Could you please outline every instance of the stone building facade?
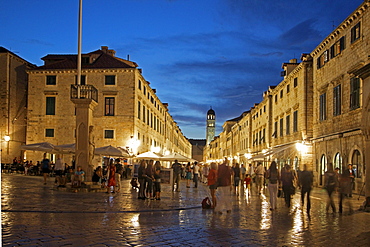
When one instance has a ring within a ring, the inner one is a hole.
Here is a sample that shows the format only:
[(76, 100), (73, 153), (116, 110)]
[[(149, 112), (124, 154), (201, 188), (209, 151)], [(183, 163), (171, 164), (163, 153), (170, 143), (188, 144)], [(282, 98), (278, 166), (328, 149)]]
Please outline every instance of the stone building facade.
[(355, 189), (360, 190), (365, 180), (365, 173), (366, 167), (365, 160), (366, 156), (365, 147), (365, 136), (362, 128), (363, 110), (365, 103), (364, 95), (368, 94), (365, 90), (365, 78), (361, 78), (361, 69), (369, 65), (370, 55), (370, 18), (369, 1), (364, 1), (363, 3), (310, 53), (314, 60), (314, 126), (313, 130), (314, 156), (314, 161), (317, 166), (316, 168), (319, 174), (319, 181), (322, 186), (323, 182), (323, 176), (328, 163), (333, 163), (334, 167), (338, 167), (342, 171), (347, 168), (347, 164), (352, 164), (356, 174), (355, 183)]
[[(26, 141), (26, 128), (25, 128), (27, 121), (26, 111), (27, 103), (27, 93), (28, 77), (26, 70), (37, 67), (30, 63), (4, 47), (0, 47), (0, 124), (1, 158), (1, 163), (11, 163), (14, 158), (20, 159), (21, 155), (20, 145), (24, 144)], [(4, 136), (7, 136), (11, 139), (8, 141), (4, 141)]]
[[(264, 93), (262, 103), (256, 104), (237, 121), (226, 121), (222, 133), (209, 146), (205, 147), (204, 160), (220, 162), (224, 156), (242, 163), (251, 162), (263, 162), (266, 166), (274, 159), (281, 166), (286, 163), (290, 164), (297, 170), (301, 169), (303, 164), (307, 164), (309, 169), (313, 171), (315, 178), (315, 185), (323, 186), (323, 176), (329, 162), (342, 171), (351, 163), (354, 167), (356, 175), (355, 182), (355, 191), (360, 192), (364, 187), (368, 198), (370, 194), (370, 173), (366, 171), (366, 160), (370, 150), (370, 85), (369, 81), (370, 71), (370, 9), (370, 1), (366, 0), (309, 54), (302, 54), (300, 64), (295, 59), (283, 64), (283, 73), (284, 79), (277, 86), (271, 87)], [(232, 133), (234, 137), (239, 136), (239, 144), (225, 152), (220, 152), (219, 147), (229, 147)], [(245, 144), (242, 140), (247, 140)]]
[[(135, 154), (157, 149), (156, 152), (177, 152), (189, 157), (191, 156), (191, 145), (169, 113), (167, 103), (162, 103), (156, 94), (156, 90), (151, 88), (150, 83), (146, 81), (136, 63), (115, 56), (115, 51), (104, 46), (99, 50), (82, 55), (82, 63), (81, 84), (92, 85), (98, 90), (98, 103), (93, 112), (93, 131), (95, 147), (110, 146), (127, 148)], [(43, 58), (45, 65), (29, 70), (27, 144), (47, 141), (55, 145), (75, 143), (75, 104), (71, 101), (70, 92), (71, 84), (76, 84), (77, 75), (77, 55), (48, 55)], [(33, 152), (27, 152), (27, 158), (36, 160), (41, 157), (33, 157)], [(135, 148), (134, 143), (141, 143)]]

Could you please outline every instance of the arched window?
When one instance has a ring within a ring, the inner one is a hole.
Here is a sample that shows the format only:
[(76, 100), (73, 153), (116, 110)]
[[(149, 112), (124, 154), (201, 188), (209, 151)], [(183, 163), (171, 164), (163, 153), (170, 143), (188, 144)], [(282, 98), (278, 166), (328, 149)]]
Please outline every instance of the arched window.
[(323, 185), (323, 182), (324, 174), (326, 170), (327, 164), (327, 160), (325, 155), (324, 154), (321, 156), (320, 163), (320, 185)]
[(356, 149), (353, 153), (351, 161), (351, 163), (355, 172), (355, 176), (358, 178), (360, 178), (362, 177), (363, 169), (361, 159), (361, 155), (359, 151), (357, 150)]
[(335, 155), (334, 160), (334, 168), (338, 168), (340, 169), (340, 173), (343, 173), (342, 160), (342, 158), (339, 152)]

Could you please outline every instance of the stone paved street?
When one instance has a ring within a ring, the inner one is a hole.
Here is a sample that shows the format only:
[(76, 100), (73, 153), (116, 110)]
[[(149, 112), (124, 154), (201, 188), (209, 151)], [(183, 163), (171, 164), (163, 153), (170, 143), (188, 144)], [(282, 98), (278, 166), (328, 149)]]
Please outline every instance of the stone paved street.
[(201, 208), (200, 201), (209, 194), (207, 187), (202, 184), (197, 188), (187, 188), (183, 180), (180, 192), (171, 192), (169, 186), (162, 185), (162, 200), (138, 200), (136, 191), (130, 188), (129, 180), (122, 180), (122, 192), (113, 194), (107, 194), (103, 192), (80, 192), (74, 193), (69, 190), (59, 190), (54, 187), (53, 178), (49, 178), (49, 183), (45, 186), (41, 177), (3, 173), (1, 182), (2, 228), (2, 246), (331, 246), (370, 246), (370, 213), (357, 210), (365, 199), (355, 194), (351, 200), (355, 212), (349, 215), (347, 207), (343, 214), (327, 214), (325, 208), (326, 193), (317, 187), (312, 194), (312, 211), (310, 220), (300, 205), (300, 193), (296, 194), (293, 199), (293, 206), (289, 209), (285, 207), (283, 198), (278, 198), (278, 208), (275, 212), (269, 210), (268, 196), (255, 194), (253, 190), (250, 198), (242, 189), (239, 196), (233, 195), (233, 209), (231, 213), (221, 215)]

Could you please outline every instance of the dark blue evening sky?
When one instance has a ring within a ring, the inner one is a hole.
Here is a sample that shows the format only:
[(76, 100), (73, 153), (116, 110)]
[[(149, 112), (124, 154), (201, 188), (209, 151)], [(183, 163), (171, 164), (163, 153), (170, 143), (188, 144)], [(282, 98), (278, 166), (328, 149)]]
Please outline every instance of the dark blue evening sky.
[[(211, 106), (216, 111), (217, 136), (222, 130), (222, 124), (228, 119), (234, 118), (262, 100), (262, 93), (271, 85), (277, 85), (282, 79), (280, 75), (282, 63), (294, 58), (300, 58), (301, 53), (309, 53), (338, 25), (361, 4), (363, 0), (169, 0), (83, 0), (83, 29), (82, 52), (86, 53), (99, 49), (104, 45), (117, 51), (116, 56), (126, 59), (128, 54), (143, 70), (143, 75), (151, 84), (161, 101), (169, 104), (170, 113), (188, 138), (205, 139), (206, 113)], [(30, 62), (39, 65), (43, 62), (40, 58), (48, 54), (77, 54), (77, 28), (79, 0), (0, 0), (0, 44)]]

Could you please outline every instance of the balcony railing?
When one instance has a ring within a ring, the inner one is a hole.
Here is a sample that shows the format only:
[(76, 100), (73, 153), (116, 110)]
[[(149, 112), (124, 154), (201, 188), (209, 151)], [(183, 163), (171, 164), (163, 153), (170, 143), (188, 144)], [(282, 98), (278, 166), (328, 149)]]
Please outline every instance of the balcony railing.
[(71, 87), (71, 99), (91, 99), (97, 102), (98, 102), (98, 91), (94, 86), (90, 85), (78, 85), (72, 84)]

